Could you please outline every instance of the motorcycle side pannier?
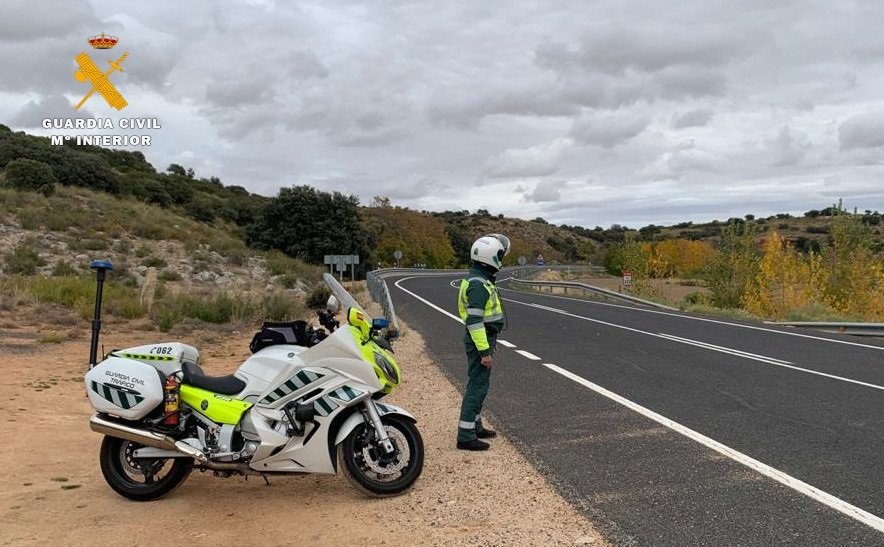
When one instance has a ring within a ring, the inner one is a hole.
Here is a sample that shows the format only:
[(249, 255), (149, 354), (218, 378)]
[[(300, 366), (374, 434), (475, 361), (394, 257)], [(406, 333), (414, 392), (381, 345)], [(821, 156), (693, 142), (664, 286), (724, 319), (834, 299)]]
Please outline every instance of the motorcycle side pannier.
[(136, 360), (117, 357), (109, 357), (90, 370), (85, 377), (86, 390), (91, 404), (96, 411), (129, 420), (139, 420), (145, 417), (163, 401), (163, 376), (155, 367)]

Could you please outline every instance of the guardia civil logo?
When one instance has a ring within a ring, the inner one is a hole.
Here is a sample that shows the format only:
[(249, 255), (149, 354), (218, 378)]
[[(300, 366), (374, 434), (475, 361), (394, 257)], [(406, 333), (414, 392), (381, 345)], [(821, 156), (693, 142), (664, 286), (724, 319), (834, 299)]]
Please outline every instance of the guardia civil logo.
[[(129, 55), (128, 50), (115, 60), (109, 58), (107, 62), (111, 68), (104, 73), (86, 52), (82, 52), (75, 57), (78, 68), (74, 73), (74, 77), (79, 82), (92, 86), (85, 95), (74, 108), (78, 110), (96, 93), (104, 99), (109, 106), (119, 111), (126, 107), (128, 103), (110, 80), (110, 76), (115, 72), (124, 72), (122, 64)], [(90, 37), (87, 41), (95, 50), (110, 50), (118, 44), (119, 38), (112, 36), (108, 36), (103, 33)]]

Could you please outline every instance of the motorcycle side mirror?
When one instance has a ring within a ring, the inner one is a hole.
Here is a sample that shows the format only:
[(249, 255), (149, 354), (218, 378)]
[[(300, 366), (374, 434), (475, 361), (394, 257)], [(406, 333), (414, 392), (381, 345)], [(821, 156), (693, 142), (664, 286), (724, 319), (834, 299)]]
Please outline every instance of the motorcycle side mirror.
[(341, 307), (338, 299), (332, 294), (327, 301), (326, 306), (326, 310), (333, 315), (338, 313)]

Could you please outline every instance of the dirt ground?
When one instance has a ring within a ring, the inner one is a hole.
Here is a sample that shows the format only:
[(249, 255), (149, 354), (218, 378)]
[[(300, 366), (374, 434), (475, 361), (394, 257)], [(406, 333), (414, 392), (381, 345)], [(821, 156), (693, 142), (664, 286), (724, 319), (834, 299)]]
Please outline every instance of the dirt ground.
[[(396, 346), (405, 382), (389, 399), (415, 413), (427, 450), (423, 475), (405, 496), (380, 500), (366, 498), (349, 485), (344, 477), (312, 475), (272, 478), (269, 487), (259, 478), (218, 478), (194, 472), (182, 487), (165, 499), (148, 503), (131, 502), (114, 494), (102, 479), (97, 460), (101, 438), (87, 427), (91, 410), (82, 381), (88, 349), (87, 324), (65, 326), (75, 339), (46, 344), (48, 330), (36, 326), (18, 325), (12, 311), (0, 314), (0, 408), (5, 418), (0, 424), (0, 469), (0, 545), (152, 545), (159, 544), (218, 545), (604, 545), (593, 526), (571, 508), (505, 438), (494, 439), (491, 451), (478, 454), (453, 449), (459, 394), (426, 355), (420, 335), (409, 329)], [(210, 373), (230, 373), (249, 354), (247, 348), (252, 332), (197, 331), (176, 338), (201, 348), (204, 368)], [(174, 338), (135, 323), (108, 326), (101, 342), (108, 349)]]

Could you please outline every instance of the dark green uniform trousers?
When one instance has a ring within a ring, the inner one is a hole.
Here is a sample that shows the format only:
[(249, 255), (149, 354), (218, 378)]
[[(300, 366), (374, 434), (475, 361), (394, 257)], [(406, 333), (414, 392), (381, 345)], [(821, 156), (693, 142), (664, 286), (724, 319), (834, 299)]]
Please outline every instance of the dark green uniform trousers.
[[(465, 331), (464, 342), (468, 364), (468, 381), (464, 393), (460, 414), (457, 438), (457, 442), (469, 441), (477, 438), (477, 433), (483, 430), (480, 414), (484, 401), (490, 386), (491, 368), (482, 365), (480, 354), (468, 332)], [(488, 342), (493, 351), (496, 345), (496, 335), (487, 331)]]

